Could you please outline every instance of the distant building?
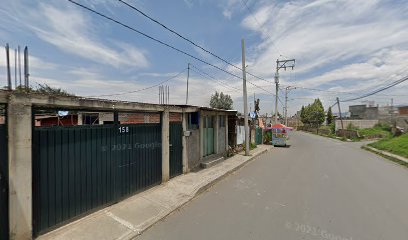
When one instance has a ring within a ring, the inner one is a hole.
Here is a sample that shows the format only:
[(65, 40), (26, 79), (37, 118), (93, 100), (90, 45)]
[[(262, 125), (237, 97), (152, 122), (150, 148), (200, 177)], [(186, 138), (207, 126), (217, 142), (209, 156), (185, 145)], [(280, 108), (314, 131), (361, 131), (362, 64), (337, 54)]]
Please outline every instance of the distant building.
[(398, 109), (398, 115), (408, 115), (408, 106), (399, 106)]
[(351, 105), (350, 107), (349, 105), (350, 118), (353, 119), (359, 119), (374, 120), (379, 118), (379, 107), (371, 106), (367, 107), (366, 105)]

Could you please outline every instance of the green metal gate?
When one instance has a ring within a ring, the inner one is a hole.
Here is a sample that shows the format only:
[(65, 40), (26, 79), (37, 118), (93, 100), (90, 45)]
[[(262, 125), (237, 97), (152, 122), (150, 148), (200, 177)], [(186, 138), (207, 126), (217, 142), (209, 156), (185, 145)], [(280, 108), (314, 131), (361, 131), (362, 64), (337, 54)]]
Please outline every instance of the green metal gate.
[(256, 143), (257, 145), (262, 144), (262, 128), (257, 127), (256, 130), (256, 138), (255, 136)]
[(48, 127), (34, 128), (33, 134), (33, 227), (35, 235), (49, 230), (88, 213), (96, 209), (116, 202), (123, 198), (148, 187), (161, 182), (161, 124), (115, 125), (104, 125), (57, 127)]
[(8, 239), (9, 235), (9, 227), (8, 198), (8, 157), (7, 128), (7, 124), (0, 124), (0, 239)]
[[(116, 153), (117, 151), (116, 160), (118, 162), (117, 171), (118, 169), (117, 180), (115, 185), (118, 191), (116, 193), (116, 199), (119, 199), (128, 196), (152, 186), (156, 184), (160, 184), (162, 179), (162, 168), (161, 135), (161, 124), (136, 124), (134, 125), (119, 125), (124, 128), (125, 133), (120, 133), (117, 140)], [(129, 128), (129, 132), (127, 132), (127, 128)]]
[(170, 123), (170, 177), (174, 177), (178, 175), (182, 174), (183, 169), (182, 162), (182, 124), (180, 123)]

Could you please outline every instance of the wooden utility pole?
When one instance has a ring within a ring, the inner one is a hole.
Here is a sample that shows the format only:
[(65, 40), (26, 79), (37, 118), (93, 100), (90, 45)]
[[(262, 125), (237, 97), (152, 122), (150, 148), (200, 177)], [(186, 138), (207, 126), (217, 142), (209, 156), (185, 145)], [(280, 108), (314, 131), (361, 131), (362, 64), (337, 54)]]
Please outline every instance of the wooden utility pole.
[(336, 98), (339, 112), (340, 122), (341, 120), (341, 125), (342, 129), (344, 129), (342, 117), (340, 105), (339, 98), (338, 97)]
[(249, 138), (248, 119), (247, 93), (246, 82), (246, 74), (245, 55), (245, 42), (243, 38), (242, 40), (242, 62), (243, 82), (243, 90), (244, 110), (244, 116), (245, 140), (245, 155), (248, 156), (249, 156)]

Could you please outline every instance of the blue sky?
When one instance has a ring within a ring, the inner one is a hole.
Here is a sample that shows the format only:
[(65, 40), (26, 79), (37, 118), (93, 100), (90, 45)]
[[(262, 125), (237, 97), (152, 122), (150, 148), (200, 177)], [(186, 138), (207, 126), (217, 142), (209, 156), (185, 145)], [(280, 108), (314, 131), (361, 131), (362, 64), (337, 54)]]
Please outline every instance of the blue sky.
[[(277, 58), (296, 58), (296, 70), (280, 72), (281, 84), (327, 90), (327, 92), (300, 89), (292, 90), (289, 95), (289, 112), (294, 113), (303, 104), (308, 104), (313, 98), (320, 97), (325, 106), (332, 105), (336, 96), (344, 99), (371, 91), (384, 84), (408, 75), (408, 2), (401, 0), (318, 0), (314, 1), (228, 0), (125, 0), (133, 5), (207, 49), (241, 67), (241, 39), (245, 37), (248, 71), (269, 81), (273, 81)], [(243, 87), (241, 80), (235, 78), (88, 12), (64, 0), (18, 0), (4, 1), (0, 6), (0, 39), (3, 45), (8, 42), (12, 48), (28, 45), (30, 52), (31, 84), (43, 83), (62, 88), (77, 95), (92, 96), (120, 93), (141, 89), (155, 84), (172, 77), (186, 69), (188, 62), (224, 83), (199, 75), (196, 71), (190, 71), (189, 104), (207, 106), (211, 94), (217, 90), (230, 94), (233, 98), (235, 108), (242, 112), (242, 92), (234, 89)], [(210, 56), (160, 27), (116, 0), (76, 0), (81, 3), (123, 22), (141, 31), (235, 74), (241, 75), (240, 71)], [(408, 104), (408, 83), (404, 83), (379, 95), (362, 100), (374, 100), (381, 105), (389, 104), (392, 97), (396, 104)], [(186, 72), (165, 83), (170, 86), (170, 103), (185, 104)], [(141, 92), (103, 97), (113, 99), (158, 103), (158, 87)], [(261, 99), (261, 113), (272, 112), (274, 103), (272, 95), (248, 83), (248, 94), (251, 100), (254, 94)], [(2, 49), (0, 59), (0, 85), (6, 84), (5, 53)], [(271, 83), (248, 76), (248, 80), (273, 93), (274, 87)], [(10, 62), (14, 63), (14, 52)], [(350, 104), (362, 103), (358, 101)]]

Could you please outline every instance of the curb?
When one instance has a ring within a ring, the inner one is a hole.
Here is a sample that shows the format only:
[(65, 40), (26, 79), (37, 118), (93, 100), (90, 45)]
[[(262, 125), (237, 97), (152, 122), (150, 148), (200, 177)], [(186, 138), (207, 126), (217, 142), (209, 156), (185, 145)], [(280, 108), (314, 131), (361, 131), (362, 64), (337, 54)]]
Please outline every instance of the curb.
[(362, 145), (361, 148), (367, 151), (369, 151), (383, 157), (396, 163), (403, 166), (408, 167), (408, 159), (405, 158), (382, 150), (379, 150), (375, 148), (366, 145)]

